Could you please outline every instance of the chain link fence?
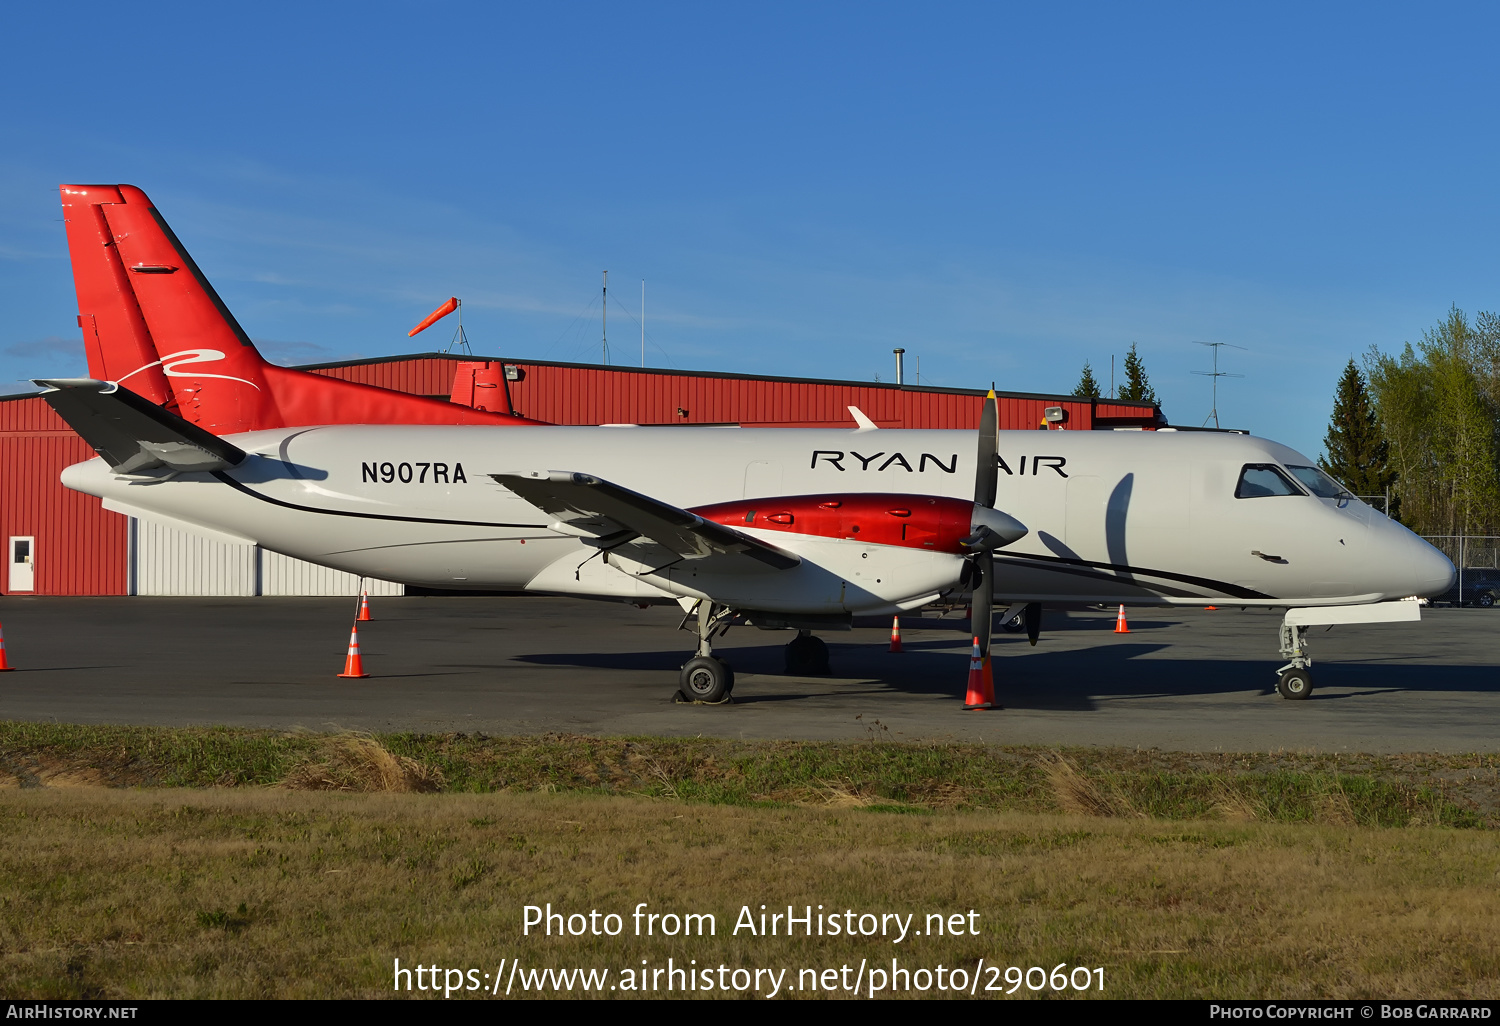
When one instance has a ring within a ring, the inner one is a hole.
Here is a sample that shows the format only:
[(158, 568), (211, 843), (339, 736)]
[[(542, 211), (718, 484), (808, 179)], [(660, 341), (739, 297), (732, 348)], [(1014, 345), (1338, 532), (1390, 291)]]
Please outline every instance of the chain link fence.
[(1458, 571), (1458, 580), (1454, 588), (1433, 600), (1467, 605), (1493, 606), (1500, 597), (1500, 536), (1484, 535), (1428, 535), (1423, 538), (1448, 556)]

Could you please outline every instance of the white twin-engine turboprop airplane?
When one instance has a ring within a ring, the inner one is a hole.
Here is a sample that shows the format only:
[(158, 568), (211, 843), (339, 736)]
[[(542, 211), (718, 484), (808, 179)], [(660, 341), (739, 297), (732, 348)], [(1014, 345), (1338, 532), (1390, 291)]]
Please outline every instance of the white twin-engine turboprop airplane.
[(1034, 643), (1042, 604), (1283, 606), (1279, 692), (1304, 699), (1312, 689), (1303, 635), (1308, 625), (1418, 620), (1416, 597), (1446, 591), (1455, 571), (1443, 554), (1351, 496), (1303, 456), (1273, 442), (1229, 432), (997, 432), (994, 394), (985, 403), (978, 434), (876, 429), (861, 415), (854, 430), (545, 426), (514, 416), (327, 378), (266, 363), (145, 193), (129, 185), (63, 185), (61, 194), (91, 378), (42, 381), (45, 399), (101, 456), (63, 472), (65, 486), (102, 498), (106, 507), (370, 577), (443, 588), (518, 589), (680, 605), (697, 622), (698, 650), (682, 669), (680, 687), (689, 698), (718, 702), (734, 687), (731, 669), (712, 655), (711, 641), (737, 618), (762, 628), (800, 631), (787, 648), (789, 672), (826, 671), (826, 647), (810, 631), (847, 628), (855, 614), (887, 614), (971, 596), (973, 633), (987, 656), (995, 601), (1016, 607)]
[(44, 397), (103, 457), (66, 469), (64, 485), (103, 498), (107, 509), (168, 522), (362, 575), (443, 588), (516, 589), (678, 604), (697, 615), (699, 652), (683, 669), (681, 687), (693, 699), (719, 701), (734, 686), (730, 668), (712, 656), (711, 639), (736, 616), (759, 627), (801, 629), (788, 663), (816, 667), (822, 644), (807, 631), (847, 627), (854, 614), (890, 614), (973, 591), (974, 632), (988, 648), (991, 604), (1251, 605), (1286, 607), (1279, 689), (1286, 698), (1305, 698), (1312, 688), (1302, 634), (1309, 624), (1418, 620), (1416, 597), (1446, 591), (1455, 571), (1441, 552), (1349, 495), (1303, 456), (1274, 442), (1237, 434), (1185, 432), (997, 432), (990, 398), (979, 435), (954, 431), (515, 426), (336, 425), (214, 436), (115, 384), (83, 379), (47, 381)]

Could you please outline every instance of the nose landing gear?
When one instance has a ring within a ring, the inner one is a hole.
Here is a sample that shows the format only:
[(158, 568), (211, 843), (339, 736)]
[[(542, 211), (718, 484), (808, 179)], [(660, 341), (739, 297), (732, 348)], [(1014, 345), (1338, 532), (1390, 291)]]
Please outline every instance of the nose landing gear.
[(1312, 662), (1306, 653), (1306, 626), (1290, 624), (1284, 621), (1280, 627), (1280, 654), (1291, 661), (1278, 670), (1277, 692), (1286, 700), (1306, 700), (1312, 692), (1312, 680), (1310, 670)]

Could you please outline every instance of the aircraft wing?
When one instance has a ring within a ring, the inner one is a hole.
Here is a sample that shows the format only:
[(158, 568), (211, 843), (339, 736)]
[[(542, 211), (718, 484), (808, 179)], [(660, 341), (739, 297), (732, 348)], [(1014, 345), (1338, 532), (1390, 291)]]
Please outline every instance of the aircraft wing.
[(554, 518), (552, 529), (580, 537), (588, 543), (654, 568), (684, 560), (706, 560), (705, 571), (729, 573), (763, 572), (790, 569), (800, 564), (800, 558), (752, 537), (592, 475), (562, 471), (535, 471), (491, 474), (492, 478)]

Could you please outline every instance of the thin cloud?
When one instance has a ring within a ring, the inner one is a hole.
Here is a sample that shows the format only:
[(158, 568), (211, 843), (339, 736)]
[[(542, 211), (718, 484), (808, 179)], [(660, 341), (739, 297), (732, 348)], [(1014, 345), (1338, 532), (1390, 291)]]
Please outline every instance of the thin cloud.
[(82, 339), (68, 339), (57, 336), (48, 336), (41, 339), (15, 343), (3, 349), (4, 355), (21, 358), (60, 357), (78, 358), (85, 354)]
[(330, 348), (316, 343), (304, 341), (286, 341), (258, 338), (254, 338), (253, 342), (262, 355), (272, 362), (287, 365), (335, 362), (360, 358), (360, 353), (338, 352)]

